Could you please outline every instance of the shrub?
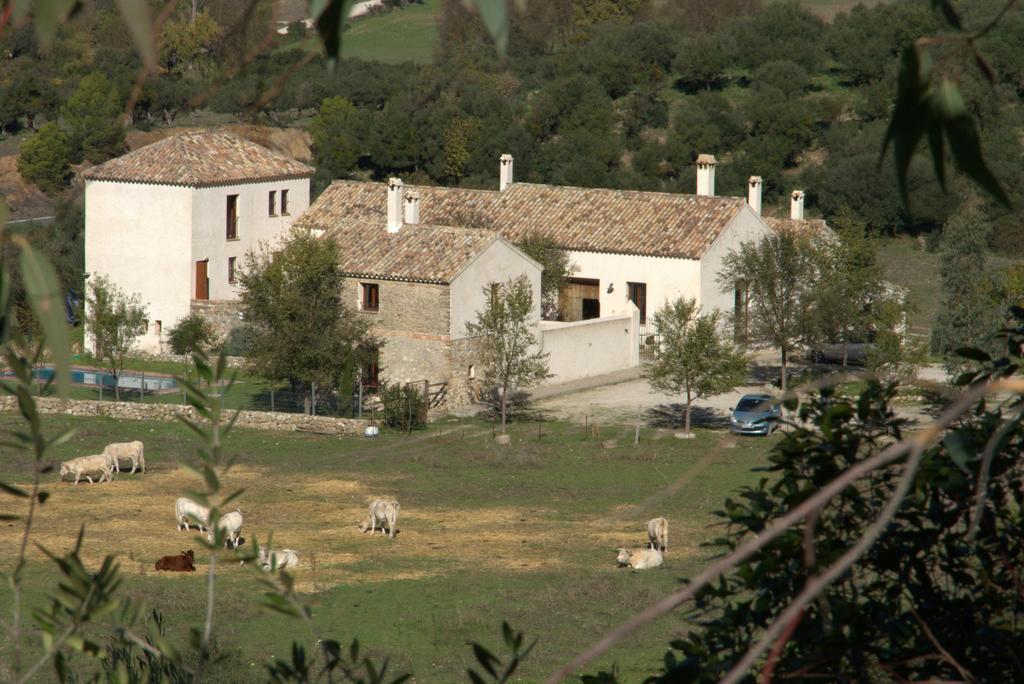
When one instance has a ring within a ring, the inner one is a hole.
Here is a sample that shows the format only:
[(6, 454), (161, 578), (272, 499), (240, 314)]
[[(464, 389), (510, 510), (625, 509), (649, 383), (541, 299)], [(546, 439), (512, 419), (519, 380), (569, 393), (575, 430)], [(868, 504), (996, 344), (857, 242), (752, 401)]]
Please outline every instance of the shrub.
[(46, 123), (35, 135), (22, 144), (17, 162), (18, 172), (25, 180), (35, 185), (45, 193), (54, 193), (64, 189), (71, 177), (70, 167), (72, 152), (70, 140), (54, 123)]
[(170, 346), (174, 354), (186, 355), (198, 352), (206, 352), (210, 350), (216, 341), (216, 334), (211, 323), (201, 315), (196, 313), (192, 313), (180, 320), (169, 332), (168, 339)]
[[(522, 390), (509, 390), (506, 406), (507, 420), (511, 421), (527, 419), (530, 413), (529, 408), (532, 397), (529, 392)], [(501, 396), (499, 388), (491, 387), (481, 395), (480, 402), (487, 407), (480, 415), (491, 420), (501, 421)]]
[(383, 405), (384, 423), (389, 427), (407, 431), (424, 427), (427, 421), (427, 414), (428, 408), (425, 398), (417, 387), (397, 385), (386, 385), (381, 392), (381, 400)]

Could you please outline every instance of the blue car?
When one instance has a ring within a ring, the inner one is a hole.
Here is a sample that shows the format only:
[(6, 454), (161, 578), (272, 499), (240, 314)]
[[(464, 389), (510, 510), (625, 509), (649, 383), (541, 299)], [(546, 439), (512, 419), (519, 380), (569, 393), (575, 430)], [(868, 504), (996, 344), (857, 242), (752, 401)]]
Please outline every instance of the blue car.
[(781, 418), (782, 412), (780, 405), (770, 403), (776, 398), (766, 394), (749, 394), (742, 397), (732, 412), (729, 429), (732, 433), (752, 435), (770, 435), (778, 425)]

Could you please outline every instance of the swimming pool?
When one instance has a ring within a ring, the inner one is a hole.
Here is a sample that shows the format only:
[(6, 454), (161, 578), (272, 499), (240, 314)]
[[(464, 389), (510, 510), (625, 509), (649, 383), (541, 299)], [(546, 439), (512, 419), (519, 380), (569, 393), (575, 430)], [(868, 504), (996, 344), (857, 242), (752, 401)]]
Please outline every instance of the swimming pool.
[[(138, 390), (144, 386), (146, 392), (159, 392), (177, 389), (178, 385), (175, 379), (163, 376), (146, 376), (134, 372), (121, 374), (117, 384), (120, 389), (131, 389)], [(74, 384), (90, 386), (101, 386), (113, 389), (114, 385), (114, 376), (107, 372), (96, 369), (90, 369), (72, 368), (71, 373), (71, 382)], [(51, 367), (36, 368), (33, 372), (34, 377), (45, 380), (51, 379), (56, 371)], [(12, 375), (12, 371), (3, 371), (3, 375), (8, 376)]]

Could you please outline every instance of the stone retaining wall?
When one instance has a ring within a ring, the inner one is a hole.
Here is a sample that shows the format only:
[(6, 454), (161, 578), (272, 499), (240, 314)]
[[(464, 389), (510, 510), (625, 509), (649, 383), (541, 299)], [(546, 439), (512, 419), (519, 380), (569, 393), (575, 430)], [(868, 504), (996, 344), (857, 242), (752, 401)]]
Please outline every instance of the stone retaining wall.
[[(198, 416), (192, 407), (175, 404), (108, 402), (89, 400), (63, 400), (55, 398), (44, 397), (35, 399), (40, 413), (79, 416), (107, 417), (125, 420), (174, 421), (182, 414), (194, 419)], [(241, 411), (235, 425), (244, 428), (279, 431), (312, 431), (338, 435), (361, 434), (368, 421), (364, 420), (275, 412)], [(0, 412), (15, 412), (17, 408), (16, 397), (0, 397)]]

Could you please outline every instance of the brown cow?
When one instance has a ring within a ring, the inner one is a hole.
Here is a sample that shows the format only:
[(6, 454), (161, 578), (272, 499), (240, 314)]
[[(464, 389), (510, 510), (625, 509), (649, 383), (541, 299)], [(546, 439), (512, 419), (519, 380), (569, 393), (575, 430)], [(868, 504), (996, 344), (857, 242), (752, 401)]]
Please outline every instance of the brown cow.
[(155, 563), (156, 570), (175, 571), (183, 572), (186, 571), (195, 571), (194, 560), (194, 553), (191, 549), (187, 551), (182, 551), (178, 556), (164, 556)]

